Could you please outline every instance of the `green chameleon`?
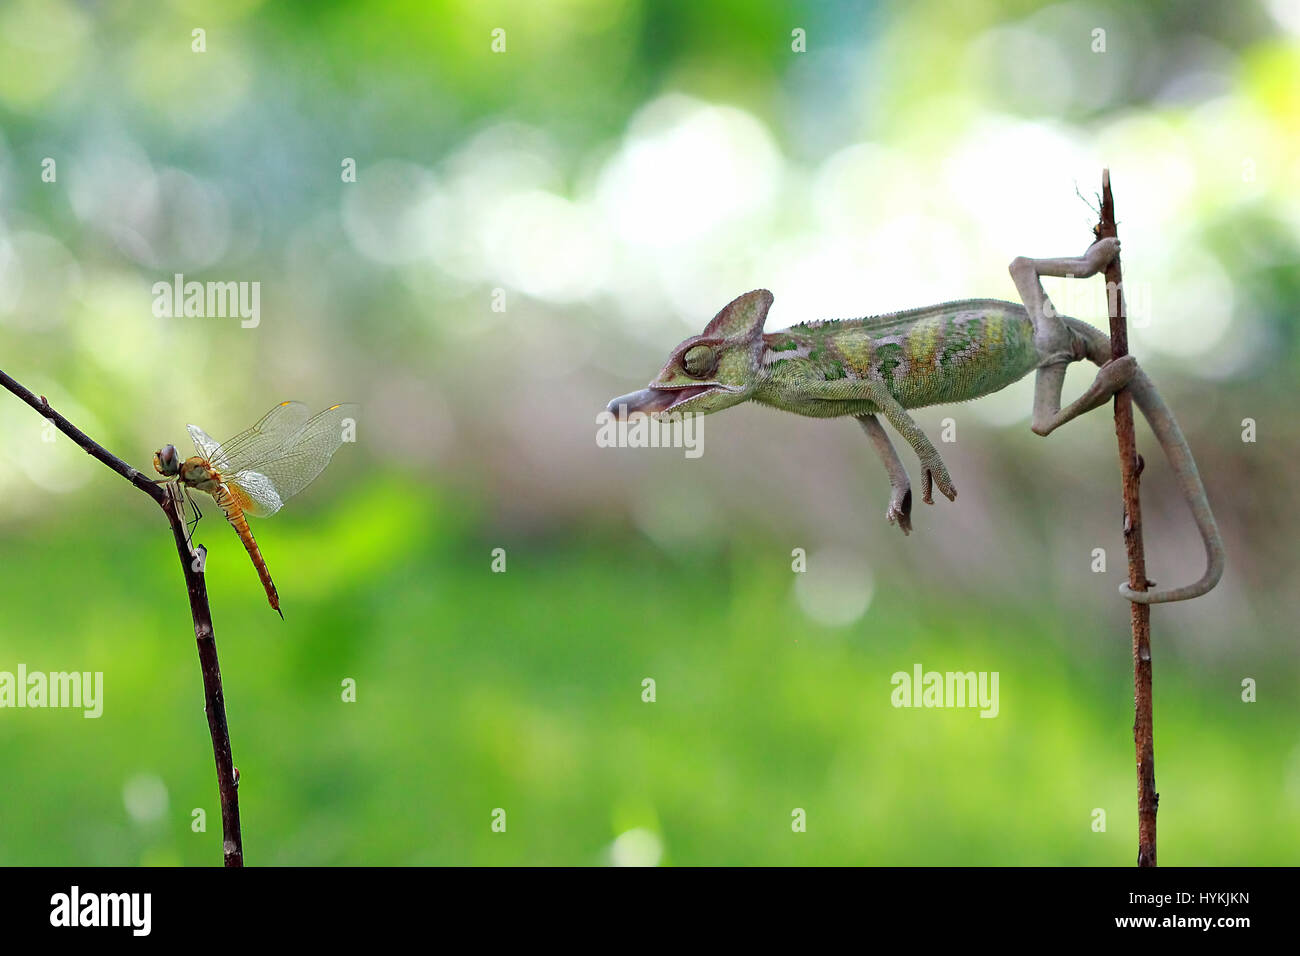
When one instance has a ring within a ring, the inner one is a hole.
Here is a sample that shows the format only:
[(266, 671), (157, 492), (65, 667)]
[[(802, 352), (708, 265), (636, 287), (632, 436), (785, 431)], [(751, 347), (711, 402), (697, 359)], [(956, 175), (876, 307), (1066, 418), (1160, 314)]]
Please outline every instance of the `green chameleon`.
[[(1102, 405), (1117, 391), (1127, 387), (1155, 433), (1195, 519), (1206, 549), (1207, 567), (1199, 581), (1183, 587), (1137, 592), (1124, 583), (1119, 589), (1130, 601), (1148, 604), (1192, 599), (1211, 590), (1221, 577), (1225, 560), (1220, 536), (1190, 449), (1173, 415), (1132, 355), (1112, 361), (1109, 336), (1084, 322), (1058, 314), (1041, 286), (1040, 276), (1087, 278), (1104, 269), (1119, 252), (1118, 239), (1101, 239), (1078, 258), (1040, 259), (1017, 258), (1008, 266), (1024, 304), (988, 299), (967, 299), (867, 318), (804, 323), (768, 334), (762, 329), (774, 296), (766, 289), (745, 293), (723, 308), (699, 335), (681, 342), (648, 388), (613, 399), (607, 409), (620, 418), (636, 413), (710, 414), (749, 400), (810, 417), (854, 416), (866, 432), (886, 468), (893, 493), (885, 516), (906, 534), (910, 531), (911, 491), (908, 475), (877, 416), (883, 416), (917, 453), (922, 468), (924, 501), (931, 505), (933, 484), (951, 501), (957, 492), (937, 451), (905, 409), (980, 398), (1037, 371), (1031, 429), (1042, 437), (1079, 415)], [(1061, 397), (1067, 365), (1086, 358), (1101, 368), (1083, 396), (1062, 410)]]

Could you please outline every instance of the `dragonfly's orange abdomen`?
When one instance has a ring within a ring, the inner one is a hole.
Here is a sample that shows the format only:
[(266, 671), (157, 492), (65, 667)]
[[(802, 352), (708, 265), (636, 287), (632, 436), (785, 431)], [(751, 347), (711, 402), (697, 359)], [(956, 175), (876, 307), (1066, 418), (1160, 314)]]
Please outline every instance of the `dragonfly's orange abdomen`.
[(281, 614), (277, 592), (270, 575), (269, 570), (252, 533), (237, 493), (233, 493), (229, 487), (223, 483), (213, 497), (217, 504), (221, 508), (246, 549), (255, 567), (266, 592), (271, 607)]

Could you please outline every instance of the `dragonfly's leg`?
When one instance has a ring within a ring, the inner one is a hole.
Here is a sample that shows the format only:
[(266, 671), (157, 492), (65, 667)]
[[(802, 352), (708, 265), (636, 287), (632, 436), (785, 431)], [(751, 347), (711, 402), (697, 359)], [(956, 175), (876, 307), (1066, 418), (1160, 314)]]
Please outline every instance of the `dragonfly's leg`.
[(193, 549), (192, 540), (194, 531), (202, 515), (197, 503), (187, 488), (184, 488), (184, 498), (188, 502), (189, 508), (192, 512), (194, 518), (186, 520), (186, 541), (192, 552)]

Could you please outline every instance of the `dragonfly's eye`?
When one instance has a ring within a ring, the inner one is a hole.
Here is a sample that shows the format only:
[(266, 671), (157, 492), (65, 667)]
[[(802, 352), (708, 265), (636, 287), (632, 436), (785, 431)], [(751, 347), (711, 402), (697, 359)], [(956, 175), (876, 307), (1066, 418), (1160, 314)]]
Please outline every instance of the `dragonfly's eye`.
[(154, 454), (154, 467), (160, 474), (170, 477), (178, 474), (180, 463), (179, 456), (174, 445), (168, 444)]

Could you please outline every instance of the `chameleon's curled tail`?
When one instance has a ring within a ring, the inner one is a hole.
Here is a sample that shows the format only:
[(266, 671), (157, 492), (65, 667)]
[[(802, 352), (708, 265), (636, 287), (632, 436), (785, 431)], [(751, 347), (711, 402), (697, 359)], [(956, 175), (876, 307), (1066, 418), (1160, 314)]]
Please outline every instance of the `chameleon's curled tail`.
[(1217, 525), (1190, 449), (1172, 413), (1143, 371), (1139, 368), (1129, 385), (1129, 390), (1164, 450), (1181, 491), (1191, 510), (1204, 544), (1207, 561), (1206, 569), (1199, 580), (1188, 586), (1141, 592), (1133, 591), (1126, 582), (1119, 588), (1124, 596), (1137, 603), (1151, 604), (1186, 600), (1206, 594), (1220, 581), (1224, 568), (1224, 552)]
[[(1192, 512), (1206, 551), (1206, 568), (1201, 578), (1192, 584), (1181, 587), (1135, 592), (1126, 581), (1119, 589), (1125, 597), (1136, 603), (1151, 604), (1188, 600), (1205, 594), (1216, 586), (1224, 571), (1224, 552), (1221, 538), (1191, 451), (1173, 415), (1143, 370), (1139, 366), (1128, 384), (1130, 393), (1152, 429), (1169, 462), (1183, 496)], [(1063, 317), (1068, 327), (1084, 341), (1087, 358), (1099, 366), (1111, 361), (1110, 339), (1103, 332), (1077, 319)]]

